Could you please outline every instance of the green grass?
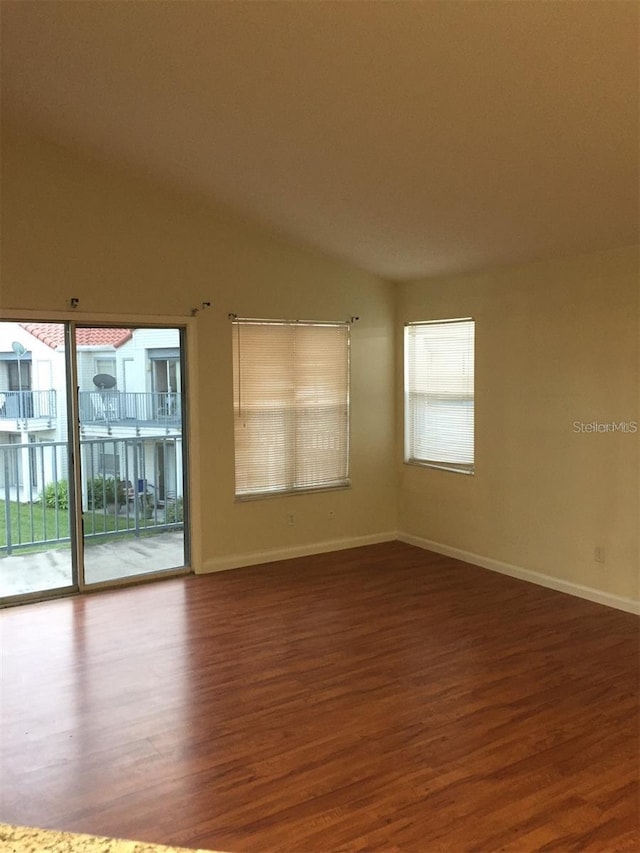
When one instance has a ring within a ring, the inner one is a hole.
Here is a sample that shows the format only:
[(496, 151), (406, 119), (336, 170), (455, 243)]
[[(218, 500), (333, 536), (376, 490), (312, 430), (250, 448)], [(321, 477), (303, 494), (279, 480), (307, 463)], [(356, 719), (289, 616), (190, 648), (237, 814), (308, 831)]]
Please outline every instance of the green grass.
[[(10, 502), (9, 506), (12, 546), (31, 543), (35, 544), (60, 538), (68, 539), (70, 535), (69, 511), (49, 508), (40, 503), (26, 504)], [(129, 517), (112, 515), (96, 509), (95, 516), (90, 510), (84, 514), (84, 532), (86, 536), (119, 530), (126, 534), (127, 530), (136, 527), (132, 513)], [(7, 545), (7, 530), (6, 503), (0, 500), (0, 547)], [(139, 524), (141, 528), (155, 523), (154, 519), (139, 518)], [(56, 547), (54, 544), (47, 547)]]

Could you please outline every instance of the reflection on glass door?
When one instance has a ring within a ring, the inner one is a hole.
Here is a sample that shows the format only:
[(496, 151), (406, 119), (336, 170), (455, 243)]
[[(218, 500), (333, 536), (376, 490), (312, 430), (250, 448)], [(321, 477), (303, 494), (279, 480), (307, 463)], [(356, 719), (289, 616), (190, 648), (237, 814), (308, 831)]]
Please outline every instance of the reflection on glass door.
[(182, 332), (177, 328), (106, 328), (77, 326), (76, 333), (83, 525), (84, 581), (88, 585), (181, 568), (187, 564), (184, 516), (185, 500), (183, 405), (181, 386)]
[(76, 584), (72, 546), (73, 514), (73, 499), (67, 407), (67, 377), (64, 324), (0, 322), (0, 599), (73, 589)]

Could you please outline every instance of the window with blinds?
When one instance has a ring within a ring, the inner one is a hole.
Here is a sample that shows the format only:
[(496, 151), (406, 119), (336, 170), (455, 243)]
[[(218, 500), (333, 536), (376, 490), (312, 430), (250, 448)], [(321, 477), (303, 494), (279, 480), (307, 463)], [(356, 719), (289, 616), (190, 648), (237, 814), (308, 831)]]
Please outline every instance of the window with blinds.
[(240, 499), (346, 486), (349, 481), (349, 326), (345, 323), (328, 323), (233, 320), (233, 345), (236, 497)]
[(472, 319), (465, 319), (416, 323), (405, 326), (405, 462), (473, 474), (474, 462), (474, 342), (475, 324)]

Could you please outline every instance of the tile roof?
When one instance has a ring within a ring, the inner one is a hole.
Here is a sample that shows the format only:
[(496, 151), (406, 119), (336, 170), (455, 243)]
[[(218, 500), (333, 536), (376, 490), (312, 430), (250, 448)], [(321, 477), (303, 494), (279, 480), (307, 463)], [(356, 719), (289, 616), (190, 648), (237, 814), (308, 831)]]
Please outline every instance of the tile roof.
[[(124, 328), (93, 327), (89, 328), (78, 327), (76, 331), (76, 345), (81, 346), (112, 346), (117, 348), (132, 338), (132, 330)], [(64, 345), (64, 325), (55, 323), (23, 323), (19, 325), (32, 335), (53, 349)]]

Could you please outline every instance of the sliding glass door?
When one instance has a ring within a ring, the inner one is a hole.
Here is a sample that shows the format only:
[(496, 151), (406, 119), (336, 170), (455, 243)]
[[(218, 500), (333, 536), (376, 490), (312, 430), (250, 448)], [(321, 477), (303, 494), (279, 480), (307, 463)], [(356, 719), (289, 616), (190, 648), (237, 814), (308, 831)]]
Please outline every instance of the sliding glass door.
[(0, 599), (71, 590), (77, 586), (72, 530), (74, 526), (74, 511), (69, 434), (68, 391), (70, 385), (67, 354), (68, 331), (64, 324), (47, 324), (0, 322)]
[(76, 331), (76, 351), (82, 480), (84, 577), (86, 585), (174, 569), (187, 564), (184, 516), (185, 493), (184, 446), (184, 410), (180, 366), (183, 356), (182, 332), (176, 328), (100, 328), (77, 326)]
[(102, 327), (77, 324), (27, 323), (0, 323), (0, 597), (10, 600), (76, 590), (184, 569), (188, 563), (186, 459), (182, 378), (184, 374), (184, 330), (178, 328)]

